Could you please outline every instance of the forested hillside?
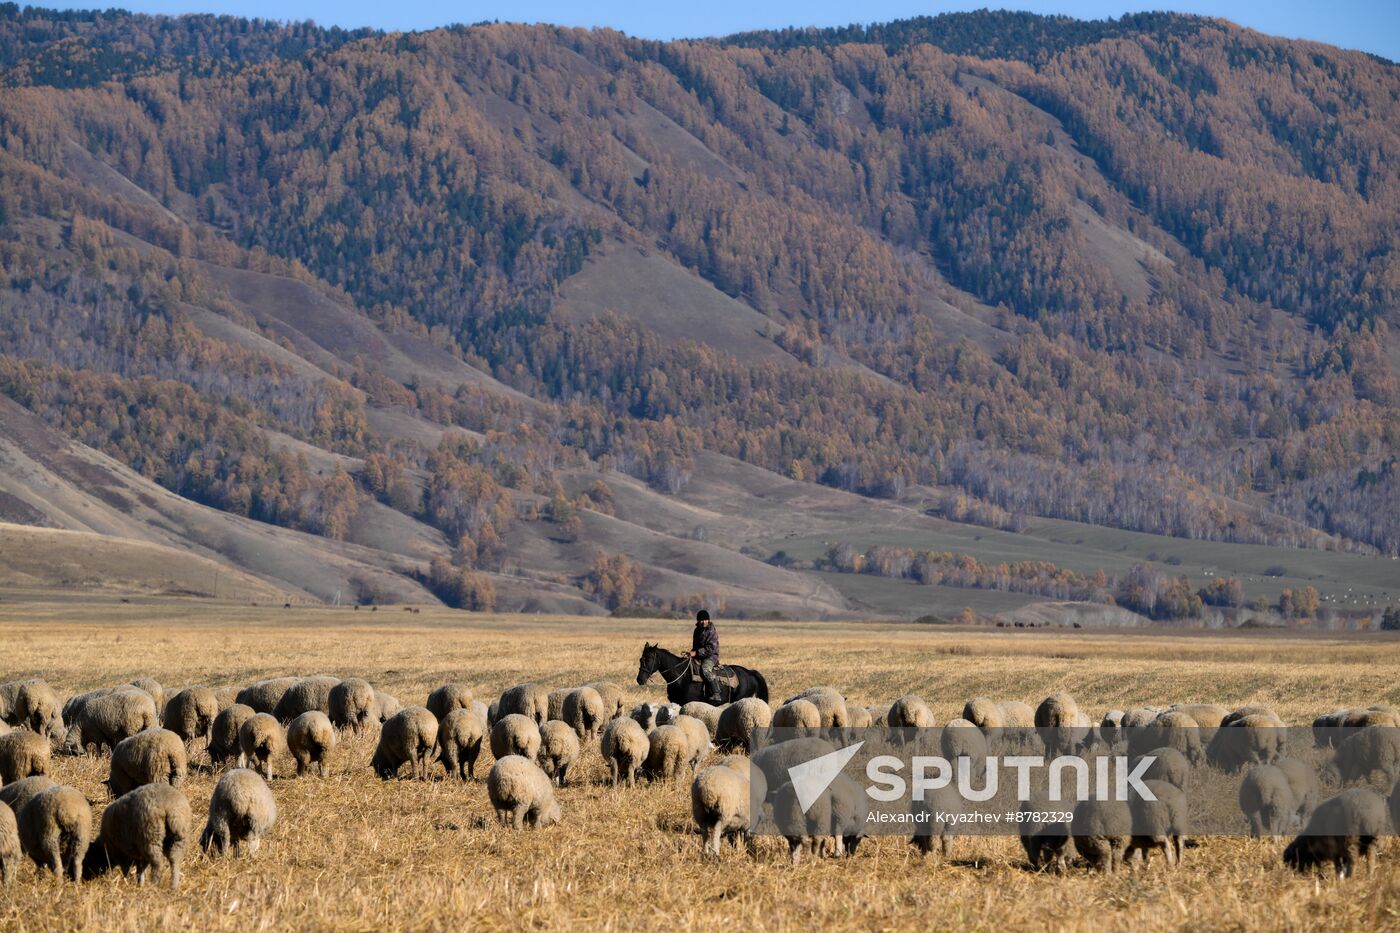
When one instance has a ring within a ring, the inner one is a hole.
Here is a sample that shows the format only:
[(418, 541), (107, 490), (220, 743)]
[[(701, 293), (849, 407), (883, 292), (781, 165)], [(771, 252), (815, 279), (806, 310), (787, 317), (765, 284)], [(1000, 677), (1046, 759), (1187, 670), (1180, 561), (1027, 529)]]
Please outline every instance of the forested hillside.
[[(677, 609), (725, 597), (748, 609), (832, 614), (879, 606), (844, 586), (851, 571), (891, 578), (1125, 605), (1160, 617), (1199, 614), (1205, 593), (1182, 611), (1151, 608), (1209, 582), (1135, 577), (1093, 565), (913, 572), (958, 561), (943, 550), (858, 565), (838, 554), (844, 508), (853, 527), (890, 508), (927, 529), (973, 524), (1027, 536), (1046, 518), (1182, 539), (1394, 557), (1400, 547), (1400, 67), (1357, 52), (1263, 36), (1217, 20), (1154, 14), (1094, 23), (1019, 14), (961, 14), (872, 26), (660, 43), (609, 32), (493, 24), (393, 35), (202, 16), (174, 19), (3, 6), (0, 27), (0, 390), (63, 433), (185, 498), (237, 516), (403, 556), (416, 582), (456, 605), (524, 608), (532, 590), (609, 609), (642, 603)], [(818, 527), (751, 527), (757, 507), (719, 493), (733, 473), (781, 498), (815, 497), (832, 554), (789, 565), (768, 544)]]

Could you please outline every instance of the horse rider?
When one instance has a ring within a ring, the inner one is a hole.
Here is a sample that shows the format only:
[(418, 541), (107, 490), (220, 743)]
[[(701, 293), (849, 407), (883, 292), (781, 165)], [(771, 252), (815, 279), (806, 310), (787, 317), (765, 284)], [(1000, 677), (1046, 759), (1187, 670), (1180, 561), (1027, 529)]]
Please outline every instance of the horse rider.
[(719, 662), (720, 651), (718, 634), (707, 610), (702, 609), (697, 614), (692, 639), (692, 648), (689, 656), (698, 661), (700, 673), (706, 689), (708, 701), (717, 705), (723, 702), (719, 684), (716, 679), (716, 668)]

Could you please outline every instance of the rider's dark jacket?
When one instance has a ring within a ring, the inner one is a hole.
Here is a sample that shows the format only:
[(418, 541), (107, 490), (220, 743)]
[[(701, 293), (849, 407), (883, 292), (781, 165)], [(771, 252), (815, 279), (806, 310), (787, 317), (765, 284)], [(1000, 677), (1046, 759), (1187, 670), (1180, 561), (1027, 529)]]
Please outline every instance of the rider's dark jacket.
[(707, 627), (697, 623), (693, 631), (692, 648), (696, 653), (696, 657), (700, 660), (711, 659), (718, 663), (720, 654), (719, 640), (715, 625), (711, 623)]

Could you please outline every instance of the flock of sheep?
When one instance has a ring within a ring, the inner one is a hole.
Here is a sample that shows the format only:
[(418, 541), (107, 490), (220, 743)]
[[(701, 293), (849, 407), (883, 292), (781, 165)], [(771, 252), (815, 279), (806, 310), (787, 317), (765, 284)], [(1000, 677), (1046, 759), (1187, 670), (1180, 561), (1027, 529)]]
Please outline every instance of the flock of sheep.
[[(720, 707), (700, 703), (628, 706), (622, 687), (606, 681), (554, 692), (532, 683), (513, 686), (488, 705), (461, 683), (433, 689), (423, 706), (406, 707), (360, 678), (285, 677), (236, 688), (189, 687), (171, 696), (149, 678), (74, 696), (63, 702), (43, 680), (0, 683), (0, 878), (8, 884), (22, 855), (73, 882), (111, 870), (163, 875), (176, 887), (194, 818), (182, 788), (193, 749), (205, 747), (213, 769), (226, 769), (214, 789), (199, 844), (213, 856), (244, 850), (251, 855), (277, 820), (273, 763), (285, 751), (295, 760), (297, 774), (324, 774), (339, 734), (379, 732), (371, 767), (380, 778), (428, 778), (435, 761), (452, 777), (473, 781), (483, 745), (493, 754), (486, 788), (497, 819), (518, 829), (551, 825), (563, 816), (555, 788), (566, 787), (585, 747), (596, 742), (613, 785), (633, 785), (638, 777), (667, 783), (691, 774), (691, 810), (707, 853), (718, 855), (725, 836), (752, 850), (750, 835), (766, 819), (783, 828), (794, 864), (805, 854), (852, 855), (867, 831), (865, 789), (844, 774), (812, 805), (801, 807), (787, 768), (834, 749), (846, 730), (864, 727), (933, 728), (939, 725), (925, 700), (906, 694), (887, 707), (857, 707), (829, 686), (810, 689), (775, 707), (753, 697)], [(1284, 853), (1285, 863), (1300, 869), (1334, 864), (1339, 875), (1350, 874), (1359, 860), (1373, 861), (1384, 837), (1400, 829), (1400, 782), (1387, 800), (1365, 787), (1351, 787), (1325, 800), (1314, 769), (1283, 754), (1282, 721), (1268, 709), (1195, 704), (1110, 712), (1094, 723), (1068, 694), (1057, 693), (1038, 705), (975, 698), (940, 732), (943, 757), (977, 760), (1029, 735), (1051, 754), (1121, 748), (1156, 759), (1147, 776), (1156, 801), (1079, 803), (1069, 826), (1024, 820), (1018, 827), (1031, 867), (1065, 870), (1075, 853), (1093, 868), (1111, 871), (1135, 854), (1162, 850), (1169, 866), (1179, 862), (1189, 828), (1184, 791), (1195, 766), (1244, 773), (1238, 800), (1254, 835), (1277, 836), (1301, 828)], [(1313, 723), (1318, 746), (1332, 744), (1341, 726), (1353, 729), (1332, 754), (1327, 779), (1341, 785), (1366, 781), (1377, 771), (1390, 782), (1400, 776), (1400, 713), (1380, 706), (1331, 712)], [(110, 752), (109, 795), (95, 840), (91, 804), (82, 793), (47, 777), (53, 750), (66, 755)], [(931, 816), (958, 812), (961, 803), (948, 788), (912, 805), (923, 817), (912, 841), (921, 852), (947, 854), (958, 829)], [(788, 741), (750, 749), (752, 734), (768, 727), (793, 730)], [(1022, 807), (1028, 814), (1052, 809), (1035, 796)], [(766, 813), (752, 813), (751, 800), (763, 802)], [(725, 756), (702, 768), (715, 749)]]

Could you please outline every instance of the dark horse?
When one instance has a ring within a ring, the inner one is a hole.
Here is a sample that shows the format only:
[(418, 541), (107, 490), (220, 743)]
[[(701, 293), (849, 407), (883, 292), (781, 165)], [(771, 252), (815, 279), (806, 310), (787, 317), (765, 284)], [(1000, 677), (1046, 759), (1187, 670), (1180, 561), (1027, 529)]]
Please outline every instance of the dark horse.
[[(686, 655), (676, 655), (654, 644), (646, 643), (641, 655), (637, 679), (638, 685), (643, 685), (655, 674), (659, 674), (666, 683), (668, 701), (681, 704), (693, 701), (707, 701), (704, 682), (691, 679), (690, 658)], [(768, 701), (768, 687), (762, 674), (755, 670), (735, 665), (723, 665), (718, 673), (721, 679), (720, 692), (725, 703), (747, 697), (754, 697)], [(723, 680), (727, 669), (739, 681), (733, 688)]]

